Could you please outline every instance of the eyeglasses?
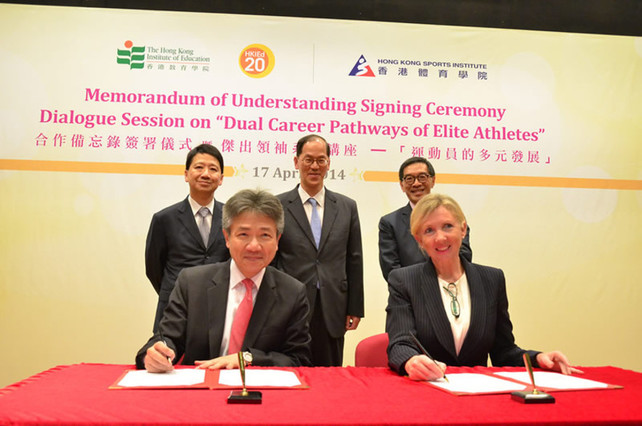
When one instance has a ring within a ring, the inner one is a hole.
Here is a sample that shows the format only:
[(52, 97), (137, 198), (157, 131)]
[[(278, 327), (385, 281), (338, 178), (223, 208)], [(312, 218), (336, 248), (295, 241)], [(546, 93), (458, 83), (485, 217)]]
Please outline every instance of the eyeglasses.
[(460, 315), (460, 305), (458, 301), (457, 296), (458, 291), (455, 283), (449, 283), (447, 287), (442, 285), (442, 288), (448, 293), (451, 298), (450, 306), (452, 315), (457, 319)]
[(421, 183), (426, 183), (432, 176), (429, 175), (425, 173), (422, 173), (416, 176), (410, 175), (408, 175), (404, 176), (402, 180), (406, 185), (410, 185), (414, 184), (415, 180), (419, 181)]
[(319, 166), (319, 167), (323, 167), (328, 164), (328, 159), (324, 158), (320, 158), (316, 159), (310, 157), (306, 157), (302, 159), (303, 164), (307, 166), (311, 166), (312, 164), (316, 162)]

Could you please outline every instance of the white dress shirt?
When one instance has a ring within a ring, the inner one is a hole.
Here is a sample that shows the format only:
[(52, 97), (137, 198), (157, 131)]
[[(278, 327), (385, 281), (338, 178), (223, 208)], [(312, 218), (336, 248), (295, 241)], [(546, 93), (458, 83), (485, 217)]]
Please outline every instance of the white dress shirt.
[[(224, 329), (221, 345), (221, 349), (220, 356), (227, 355), (229, 344), (233, 320), (239, 305), (245, 296), (246, 287), (242, 282), (245, 278), (232, 258), (230, 268), (230, 279)], [(252, 300), (254, 305), (256, 302), (256, 297), (265, 273), (265, 267), (257, 274), (250, 278), (254, 283)]]
[(457, 298), (460, 308), (460, 316), (457, 318), (452, 314), (451, 305), (452, 298), (443, 287), (448, 288), (448, 282), (440, 278), (438, 278), (442, 299), (447, 316), (451, 326), (457, 355), (458, 355), (470, 325), (471, 311), (470, 292), (465, 272), (455, 283), (457, 287)]
[(304, 209), (309, 222), (311, 224), (312, 206), (308, 201), (309, 198), (314, 198), (317, 203), (317, 210), (321, 223), (323, 223), (324, 204), (325, 198), (325, 188), (323, 187), (318, 193), (314, 195), (309, 195), (299, 184), (298, 191), (299, 195), (303, 204)]
[(202, 216), (198, 212), (201, 207), (207, 207), (210, 213), (205, 219), (207, 222), (207, 229), (211, 229), (211, 226), (214, 206), (215, 202), (214, 197), (208, 205), (202, 206), (197, 202), (190, 196), (188, 196), (188, 200), (194, 216), (197, 226), (200, 226), (202, 220), (203, 220)]

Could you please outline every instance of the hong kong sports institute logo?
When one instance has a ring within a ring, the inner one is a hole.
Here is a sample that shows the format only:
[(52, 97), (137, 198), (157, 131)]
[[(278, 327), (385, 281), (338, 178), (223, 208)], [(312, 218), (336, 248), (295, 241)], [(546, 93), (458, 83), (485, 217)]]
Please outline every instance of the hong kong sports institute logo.
[(132, 69), (140, 69), (144, 68), (145, 53), (146, 47), (144, 46), (134, 46), (132, 41), (128, 40), (124, 43), (125, 49), (117, 49), (117, 64), (124, 64), (128, 65)]
[(362, 54), (357, 61), (349, 74), (350, 76), (363, 77), (375, 77), (375, 75), (371, 68), (367, 63), (366, 59)]

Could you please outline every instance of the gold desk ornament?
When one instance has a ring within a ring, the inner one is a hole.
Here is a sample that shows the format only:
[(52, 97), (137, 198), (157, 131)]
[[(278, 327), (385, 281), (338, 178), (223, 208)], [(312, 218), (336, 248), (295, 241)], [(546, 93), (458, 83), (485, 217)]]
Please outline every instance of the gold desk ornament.
[(228, 397), (227, 402), (231, 404), (231, 403), (240, 404), (262, 404), (262, 393), (259, 391), (248, 391), (246, 387), (245, 370), (245, 362), (242, 351), (238, 351), (239, 368), (243, 389), (240, 391), (232, 391)]
[(537, 389), (535, 383), (532, 365), (531, 363), (530, 356), (525, 352), (523, 355), (524, 363), (530, 378), (532, 386), (532, 391), (515, 391), (511, 393), (511, 398), (519, 402), (529, 404), (554, 403), (555, 399), (554, 397)]

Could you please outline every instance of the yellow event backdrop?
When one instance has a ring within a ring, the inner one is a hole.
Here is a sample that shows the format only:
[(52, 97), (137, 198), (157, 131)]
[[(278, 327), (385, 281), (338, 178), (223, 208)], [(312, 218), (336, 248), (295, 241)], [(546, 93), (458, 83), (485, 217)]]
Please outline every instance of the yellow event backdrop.
[(578, 365), (613, 365), (642, 371), (638, 354), (642, 351), (641, 218), (642, 206), (642, 40), (628, 37), (329, 20), (12, 5), (0, 6), (0, 194), (0, 285), (1, 387), (55, 365), (81, 362), (132, 363), (136, 351), (150, 335), (157, 297), (144, 274), (143, 257), (145, 237), (152, 213), (187, 196), (182, 174), (186, 151), (200, 142), (213, 143), (223, 151), (226, 164), (224, 184), (215, 194), (223, 202), (241, 188), (260, 186), (278, 194), (297, 184), (292, 158), (295, 141), (305, 133), (320, 133), (332, 143), (332, 163), (326, 186), (356, 199), (360, 212), (365, 260), (366, 316), (358, 330), (347, 335), (345, 363), (351, 366), (357, 341), (384, 330), (387, 288), (378, 266), (377, 229), (379, 217), (407, 203), (395, 177), (400, 162), (414, 154), (429, 157), (437, 169), (436, 192), (449, 193), (461, 202), (469, 220), (475, 262), (500, 267), (506, 272), (511, 314), (518, 343), (527, 349), (562, 350)]

